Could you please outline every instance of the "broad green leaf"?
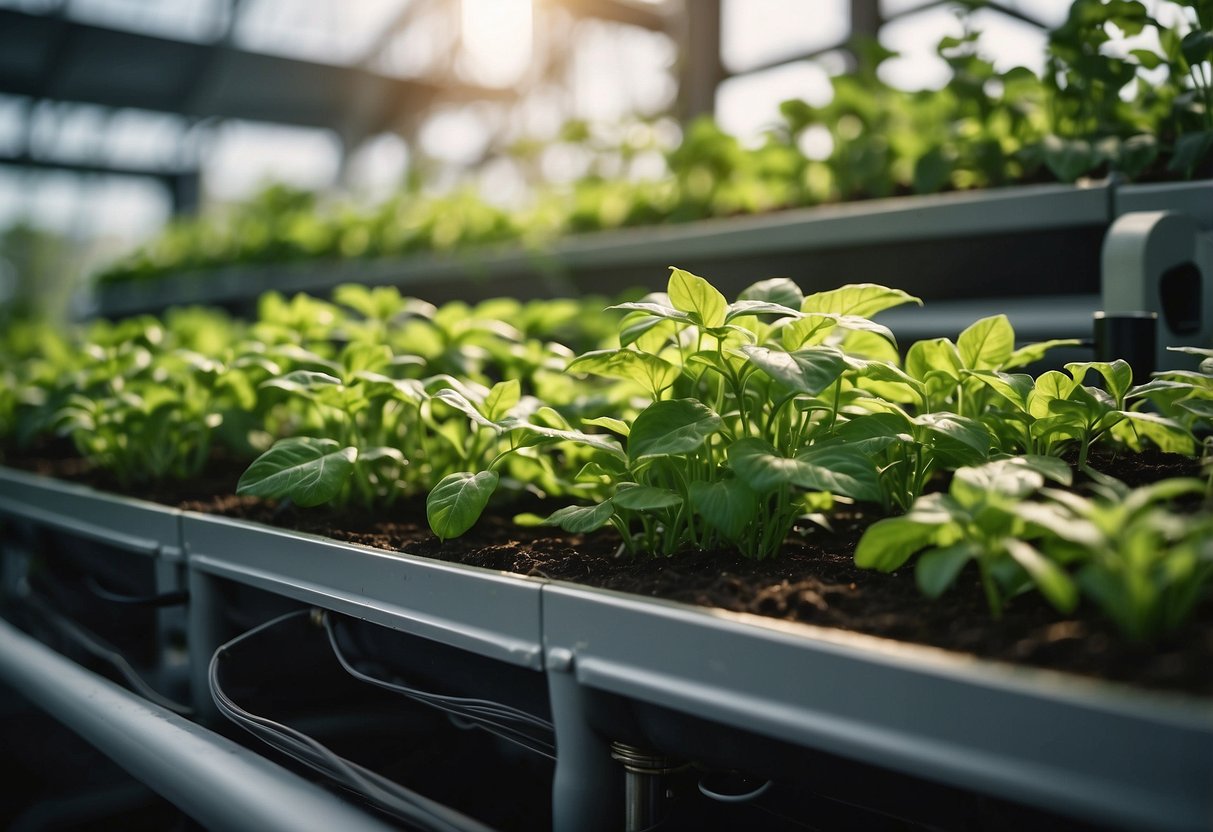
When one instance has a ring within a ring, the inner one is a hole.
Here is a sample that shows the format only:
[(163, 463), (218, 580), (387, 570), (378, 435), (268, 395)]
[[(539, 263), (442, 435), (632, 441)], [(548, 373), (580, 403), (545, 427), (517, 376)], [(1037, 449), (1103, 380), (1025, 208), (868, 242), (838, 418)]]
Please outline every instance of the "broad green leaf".
[[(1155, 413), (1134, 411), (1116, 411), (1115, 414), (1125, 420), (1113, 427), (1113, 434), (1122, 440), (1146, 438), (1164, 452), (1193, 455), (1196, 447), (1195, 439), (1187, 429), (1172, 420)], [(1140, 441), (1131, 444), (1141, 445)]]
[(1173, 155), (1167, 167), (1169, 171), (1178, 172), (1186, 176), (1191, 176), (1194, 170), (1208, 157), (1213, 153), (1213, 130), (1186, 132), (1176, 140)]
[(727, 303), (723, 295), (704, 279), (682, 269), (672, 267), (667, 291), (672, 305), (678, 310), (691, 314), (703, 327), (712, 328), (722, 326), (725, 322)]
[(902, 566), (911, 556), (931, 543), (938, 530), (938, 526), (916, 522), (906, 517), (895, 517), (878, 521), (868, 528), (858, 543), (854, 557), (857, 566), (890, 573)]
[(1063, 540), (1079, 544), (1093, 551), (1105, 543), (1104, 537), (1093, 523), (1085, 519), (1077, 517), (1061, 505), (1024, 501), (1019, 501), (1011, 506), (1011, 511), (1024, 520)]
[(1078, 600), (1077, 588), (1072, 580), (1061, 567), (1026, 542), (1011, 537), (1002, 542), (1008, 553), (1029, 575), (1040, 591), (1055, 608), (1066, 613), (1071, 612), (1077, 604)]
[(738, 301), (756, 301), (776, 304), (796, 310), (800, 310), (804, 297), (800, 287), (793, 281), (787, 278), (772, 278), (767, 280), (760, 281), (749, 286), (738, 295)]
[(499, 476), (496, 471), (482, 471), (477, 473), (467, 472), (452, 473), (443, 478), (428, 495), (426, 503), (427, 517), (431, 530), (442, 540), (458, 537), (467, 531), (479, 518), (498, 484)]
[(745, 316), (772, 315), (794, 318), (800, 317), (801, 313), (796, 309), (786, 307), (779, 304), (754, 300), (740, 300), (728, 306), (725, 321), (731, 321), (736, 318)]
[(932, 549), (920, 555), (915, 568), (915, 578), (920, 591), (929, 598), (937, 598), (953, 584), (965, 565), (979, 556), (980, 547), (972, 541), (963, 541), (947, 547)]
[(1025, 465), (1015, 464), (1006, 459), (992, 461), (983, 465), (959, 468), (955, 473), (948, 492), (961, 504), (971, 508), (996, 495), (1016, 499), (1021, 499), (1039, 490), (1044, 484), (1044, 478), (1041, 473)]
[(597, 530), (608, 523), (615, 509), (612, 501), (608, 500), (592, 506), (570, 506), (559, 509), (543, 520), (543, 525), (556, 526), (571, 534), (584, 534)]
[(951, 341), (945, 338), (919, 340), (910, 346), (906, 356), (905, 369), (910, 376), (920, 381), (926, 381), (931, 372), (940, 372), (957, 381), (961, 378), (963, 363), (956, 347)]
[(440, 389), (432, 398), (439, 400), (463, 413), (475, 424), (499, 432), (503, 427), (482, 414), (480, 409), (467, 398), (463, 393), (451, 388)]
[(950, 440), (972, 450), (984, 458), (989, 453), (991, 438), (987, 429), (977, 420), (945, 412), (923, 414), (913, 419), (914, 423), (921, 426), (934, 435), (932, 442), (937, 445), (939, 438)]
[(607, 307), (608, 310), (620, 310), (643, 313), (651, 317), (682, 322), (690, 322), (690, 317), (688, 313), (662, 303), (654, 302), (628, 302)]
[(729, 465), (741, 480), (757, 493), (764, 493), (795, 482), (797, 469), (802, 466), (797, 460), (779, 455), (773, 447), (764, 440), (750, 437), (738, 440), (730, 445), (727, 452)]
[(998, 370), (1009, 360), (1014, 350), (1014, 331), (1006, 316), (1002, 314), (980, 319), (962, 331), (957, 340), (956, 345), (963, 366), (968, 369), (985, 370)]
[(385, 459), (389, 459), (400, 464), (405, 464), (407, 461), (402, 451), (395, 447), (383, 446), (375, 446), (373, 447), (364, 449), (360, 452), (356, 461), (358, 465), (369, 462), (374, 462)]
[(809, 490), (819, 490), (864, 501), (879, 502), (882, 496), (878, 473), (872, 458), (861, 449), (838, 445), (829, 445), (818, 448), (812, 448), (797, 455), (796, 459), (802, 466), (798, 468), (795, 484)]
[(678, 378), (680, 371), (676, 366), (654, 355), (627, 349), (594, 351), (583, 354), (570, 363), (567, 369), (571, 372), (586, 372), (609, 377), (635, 381), (643, 384), (655, 393), (667, 388)]
[(630, 432), (630, 428), (627, 423), (619, 419), (611, 417), (604, 416), (591, 419), (582, 419), (583, 425), (602, 427), (624, 437), (628, 436)]
[(1106, 390), (1117, 402), (1123, 401), (1125, 395), (1132, 385), (1132, 370), (1129, 364), (1121, 358), (1111, 362), (1071, 362), (1066, 364), (1065, 368), (1071, 375), (1077, 383), (1082, 384), (1087, 372), (1094, 369), (1104, 380)]
[(815, 347), (789, 352), (756, 346), (747, 345), (740, 348), (748, 360), (767, 375), (796, 392), (817, 395), (836, 381), (847, 366), (841, 351), (828, 347)]
[(864, 317), (829, 313), (804, 313), (797, 319), (786, 324), (781, 334), (781, 342), (788, 350), (821, 344), (836, 334), (835, 330), (840, 329), (849, 332), (866, 332), (881, 337), (892, 346), (896, 346), (895, 336), (889, 328)]
[(836, 289), (816, 293), (806, 297), (799, 308), (806, 313), (822, 313), (863, 317), (869, 317), (881, 311), (907, 303), (922, 305), (921, 300), (903, 291), (869, 283), (845, 285)]
[(624, 317), (620, 325), (619, 341), (622, 348), (635, 344), (642, 352), (651, 353), (660, 350), (661, 346), (675, 335), (678, 330), (678, 325), (669, 319), (636, 313)]
[(571, 429), (554, 428), (527, 422), (508, 419), (502, 423), (502, 428), (508, 433), (521, 433), (524, 437), (522, 445), (537, 445), (552, 442), (566, 441), (600, 450), (623, 459), (623, 451), (618, 441), (609, 436), (586, 433)]
[(1028, 398), (1033, 388), (1033, 378), (1026, 374), (1014, 374), (992, 371), (964, 370), (965, 376), (975, 378), (993, 390), (1020, 411), (1026, 413), (1028, 408)]
[(343, 447), (334, 440), (305, 437), (294, 437), (281, 440), (255, 460), (239, 479), (236, 494), (276, 498), (288, 498), (301, 507), (316, 506), (333, 499), (352, 473), (358, 453), (355, 447)]
[(636, 510), (653, 510), (677, 506), (683, 502), (682, 497), (675, 492), (668, 489), (631, 483), (620, 483), (616, 493), (612, 500), (615, 505), (621, 508)]
[(1052, 339), (1044, 341), (1030, 343), (1014, 350), (1011, 355), (1002, 365), (1003, 370), (1018, 368), (1042, 360), (1049, 350), (1059, 347), (1074, 346), (1081, 344), (1079, 339)]
[(873, 455), (890, 446), (901, 443), (910, 444), (914, 442), (911, 420), (903, 413), (895, 411), (861, 415), (851, 419), (837, 427), (830, 442), (842, 444), (857, 449), (865, 454)]
[(489, 420), (496, 421), (502, 419), (520, 400), (522, 394), (519, 379), (510, 379), (498, 383), (493, 386), (486, 397), (483, 406), (484, 413)]
[(296, 370), (285, 375), (263, 381), (260, 386), (264, 388), (273, 388), (285, 390), (291, 392), (306, 393), (324, 389), (330, 389), (342, 386), (341, 379), (323, 372), (300, 370)]
[(1073, 379), (1058, 371), (1050, 370), (1037, 377), (1033, 390), (1028, 399), (1028, 409), (1031, 415), (1040, 420), (1051, 416), (1050, 403), (1057, 400), (1065, 400), (1069, 398), (1077, 386)]
[(757, 512), (757, 498), (753, 491), (740, 480), (730, 479), (710, 483), (698, 480), (691, 482), (689, 488), (690, 501), (696, 512), (709, 525), (729, 540), (739, 539)]
[(1013, 466), (1022, 466), (1039, 473), (1046, 478), (1065, 486), (1070, 486), (1073, 481), (1073, 470), (1070, 465), (1063, 460), (1055, 457), (1031, 454), (1025, 454), (998, 461)]
[(1096, 154), (1090, 143), (1082, 139), (1066, 139), (1050, 134), (1043, 141), (1044, 160), (1047, 167), (1061, 182), (1073, 182), (1093, 168), (1097, 161)]
[(629, 460), (634, 461), (648, 457), (687, 454), (697, 451), (722, 425), (722, 419), (707, 406), (694, 399), (676, 399), (656, 402), (641, 412), (633, 422), (628, 441), (627, 453)]

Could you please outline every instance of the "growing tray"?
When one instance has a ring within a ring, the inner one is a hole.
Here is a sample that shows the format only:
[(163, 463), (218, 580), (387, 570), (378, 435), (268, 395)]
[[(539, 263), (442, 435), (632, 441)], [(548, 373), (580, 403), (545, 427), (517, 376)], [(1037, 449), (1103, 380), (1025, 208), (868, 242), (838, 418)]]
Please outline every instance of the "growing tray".
[[(611, 794), (620, 770), (604, 751), (606, 739), (622, 739), (690, 760), (705, 752), (722, 753), (705, 726), (723, 729), (764, 740), (853, 760), (1090, 822), (1126, 829), (1207, 830), (1213, 809), (1213, 702), (1150, 692), (1048, 671), (1024, 669), (888, 640), (432, 561), (239, 521), (153, 507), (147, 514), (180, 529), (190, 586), (190, 662), (204, 673), (216, 635), (208, 632), (223, 597), (216, 585), (232, 583), (344, 614), (547, 675), (558, 753), (554, 803), (558, 829), (583, 829), (595, 818), (611, 823), (600, 796)], [(134, 511), (146, 505), (5, 471), (0, 508), (7, 518), (59, 524), (83, 517), (87, 533), (150, 553), (152, 538), (122, 527), (115, 505)], [(625, 703), (629, 717), (616, 724), (617, 711), (600, 707), (603, 698)]]
[[(1207, 829), (1213, 814), (1213, 702), (1145, 692), (1043, 670), (1023, 669), (887, 640), (561, 584), (544, 587), (544, 634), (550, 669), (566, 673), (581, 687), (623, 698), (635, 705), (659, 708), (651, 742), (666, 754), (703, 752), (702, 720), (1116, 828), (1171, 830)], [(671, 712), (696, 718), (684, 734), (671, 722)]]
[(248, 311), (265, 290), (326, 294), (342, 282), (393, 286), (431, 301), (470, 300), (506, 295), (524, 299), (593, 293), (610, 295), (641, 285), (662, 289), (669, 263), (706, 275), (728, 296), (757, 280), (774, 275), (791, 277), (809, 292), (856, 279), (892, 282), (909, 292), (933, 299), (1099, 293), (1099, 247), (1112, 215), (1112, 186), (1100, 182), (1086, 186), (1044, 185), (886, 199), (782, 211), (769, 214), (573, 235), (536, 251), (515, 246), (489, 247), (443, 256), (431, 254), (363, 261), (305, 262), (266, 266), (236, 266), (99, 288), (92, 313), (110, 317), (159, 310), (173, 304), (202, 303)]
[(542, 669), (540, 581), (353, 545), (247, 522), (186, 512), (182, 522), (190, 572), (230, 580), (506, 662), (536, 670)]

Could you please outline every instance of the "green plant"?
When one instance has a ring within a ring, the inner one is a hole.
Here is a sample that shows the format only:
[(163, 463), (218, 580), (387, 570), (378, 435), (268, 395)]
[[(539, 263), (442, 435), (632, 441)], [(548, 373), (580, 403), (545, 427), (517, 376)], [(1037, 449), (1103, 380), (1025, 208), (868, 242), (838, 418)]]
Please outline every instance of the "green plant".
[(628, 549), (668, 555), (686, 547), (736, 546), (747, 556), (761, 558), (775, 554), (797, 519), (836, 498), (879, 500), (882, 496), (879, 475), (864, 441), (838, 433), (869, 404), (880, 407), (854, 380), (882, 362), (861, 358), (855, 350), (884, 352), (893, 335), (865, 316), (915, 299), (899, 291), (867, 283), (804, 297), (794, 282), (778, 279), (753, 285), (731, 304), (704, 279), (675, 267), (667, 291), (616, 307), (629, 313), (620, 324), (620, 348), (587, 352), (570, 363), (569, 370), (611, 379), (649, 402), (630, 413), (586, 421), (626, 439), (626, 451), (595, 454), (579, 476), (597, 492), (594, 505), (565, 507), (546, 520), (569, 531), (588, 531), (612, 523)]
[(915, 574), (919, 589), (929, 597), (937, 597), (955, 582), (965, 565), (976, 562), (991, 615), (1000, 618), (1005, 599), (1035, 585), (1055, 607), (1067, 613), (1077, 604), (1077, 590), (1067, 573), (1029, 542), (1035, 529), (1017, 510), (1025, 498), (1043, 488), (1046, 478), (1067, 486), (1073, 478), (1068, 464), (1050, 457), (1018, 456), (990, 461), (981, 466), (959, 468), (946, 492), (921, 496), (906, 515), (880, 520), (869, 528), (857, 546), (854, 562), (861, 567), (893, 572), (917, 554)]

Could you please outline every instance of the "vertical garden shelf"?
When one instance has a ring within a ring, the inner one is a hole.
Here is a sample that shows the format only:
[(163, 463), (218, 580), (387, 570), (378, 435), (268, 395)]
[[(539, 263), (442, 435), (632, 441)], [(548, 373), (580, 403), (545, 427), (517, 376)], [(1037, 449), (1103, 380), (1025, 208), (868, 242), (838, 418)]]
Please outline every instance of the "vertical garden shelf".
[[(700, 759), (721, 753), (705, 723), (754, 736), (749, 759), (715, 760), (716, 765), (762, 768), (769, 754), (759, 737), (862, 762), (1117, 829), (1205, 830), (1213, 814), (1213, 703), (1147, 692), (1048, 671), (1021, 668), (882, 639), (561, 584), (544, 587), (544, 625), (550, 672), (568, 675), (570, 683), (624, 704), (575, 715), (589, 726), (556, 726), (602, 738), (621, 735), (675, 759)], [(735, 738), (721, 747), (745, 749)]]

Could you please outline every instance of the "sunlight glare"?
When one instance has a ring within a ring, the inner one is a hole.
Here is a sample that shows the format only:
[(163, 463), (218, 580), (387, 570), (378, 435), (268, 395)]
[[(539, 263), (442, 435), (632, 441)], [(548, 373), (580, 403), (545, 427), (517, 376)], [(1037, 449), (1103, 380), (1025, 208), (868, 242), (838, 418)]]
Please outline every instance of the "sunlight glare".
[(476, 79), (491, 86), (507, 86), (519, 80), (529, 66), (532, 58), (533, 22), (532, 0), (461, 0), (461, 22), (465, 64)]

